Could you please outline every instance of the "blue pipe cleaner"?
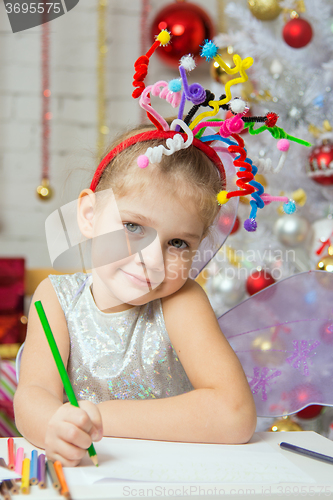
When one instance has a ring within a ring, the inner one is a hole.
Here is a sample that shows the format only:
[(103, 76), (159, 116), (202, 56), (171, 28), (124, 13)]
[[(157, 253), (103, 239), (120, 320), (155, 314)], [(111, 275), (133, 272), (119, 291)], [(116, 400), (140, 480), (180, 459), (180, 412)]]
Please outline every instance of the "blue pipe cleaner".
[(223, 138), (222, 136), (218, 135), (208, 135), (206, 136), (201, 136), (200, 141), (203, 142), (207, 142), (217, 140), (224, 142), (229, 145), (233, 145), (238, 146), (238, 144), (237, 143), (232, 141), (229, 139)]
[[(250, 202), (251, 207), (252, 207), (249, 219), (255, 219), (257, 214), (257, 210), (258, 208), (262, 209), (265, 205), (263, 200), (262, 200), (261, 196), (264, 192), (264, 188), (263, 188), (262, 184), (261, 184), (253, 179), (253, 180), (249, 182), (250, 185), (256, 188), (256, 191), (252, 193), (251, 197), (252, 197), (251, 201)], [(246, 158), (246, 160), (245, 161), (251, 165), (252, 174), (255, 176), (258, 172), (258, 168), (255, 166), (250, 158)], [(242, 167), (239, 169), (243, 171), (246, 169)]]

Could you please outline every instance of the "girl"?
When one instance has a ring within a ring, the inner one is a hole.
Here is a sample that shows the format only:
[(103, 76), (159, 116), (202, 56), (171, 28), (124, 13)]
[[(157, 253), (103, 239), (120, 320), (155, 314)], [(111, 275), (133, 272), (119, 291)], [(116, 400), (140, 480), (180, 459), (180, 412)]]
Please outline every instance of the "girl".
[[(67, 466), (77, 465), (91, 443), (105, 436), (208, 443), (247, 443), (256, 427), (256, 410), (249, 386), (238, 358), (223, 335), (204, 291), (190, 276), (192, 263), (201, 243), (208, 237), (219, 210), (216, 197), (225, 181), (205, 145), (192, 144), (154, 161), (146, 168), (138, 168), (137, 159), (147, 154), (147, 149), (165, 145), (165, 139), (173, 133), (153, 131), (148, 128), (132, 131), (115, 143), (96, 171), (91, 187), (82, 191), (78, 201), (78, 223), (83, 236), (93, 241), (93, 264), (91, 275), (79, 273), (73, 275), (51, 276), (39, 285), (31, 303), (41, 299), (81, 408), (64, 403), (63, 387), (35, 309), (31, 307), (26, 341), (22, 358), (19, 383), (14, 402), (17, 427), (24, 437), (35, 445), (46, 449), (47, 456)], [(114, 208), (115, 201), (129, 246), (152, 231), (158, 236), (146, 251), (131, 252), (122, 260), (107, 259), (106, 252), (112, 250), (112, 246), (105, 248), (99, 237), (118, 229)]]

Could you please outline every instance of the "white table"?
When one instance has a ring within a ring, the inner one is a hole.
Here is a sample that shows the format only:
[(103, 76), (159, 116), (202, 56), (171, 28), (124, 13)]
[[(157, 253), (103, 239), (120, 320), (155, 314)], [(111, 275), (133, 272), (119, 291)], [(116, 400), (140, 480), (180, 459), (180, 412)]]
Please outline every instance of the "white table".
[[(258, 484), (209, 483), (197, 483), (193, 484), (132, 482), (128, 482), (121, 480), (102, 484), (86, 485), (71, 485), (70, 489), (73, 500), (90, 500), (124, 498), (182, 498), (189, 496), (196, 498), (207, 498), (211, 497), (225, 499), (243, 498), (248, 496), (252, 499), (262, 499), (267, 498), (274, 499), (290, 497), (317, 498), (333, 497), (333, 465), (279, 449), (278, 443), (284, 441), (328, 455), (333, 456), (333, 442), (314, 432), (285, 432), (281, 433), (265, 432), (259, 432), (254, 435), (247, 447), (247, 451), (257, 443), (266, 443), (274, 449), (276, 453), (280, 453), (314, 481), (313, 483), (287, 482)], [(31, 486), (29, 499), (41, 499), (46, 500), (63, 498), (49, 485), (47, 489), (41, 490), (36, 486)], [(16, 448), (23, 445), (27, 457), (34, 447), (22, 438), (14, 438)], [(3, 438), (0, 441), (0, 455), (7, 460), (7, 439)], [(112, 445), (116, 442), (111, 438), (104, 438), (103, 444), (112, 450)], [(123, 439), (125, 448), (130, 440)], [(103, 455), (99, 457), (102, 464)], [(98, 442), (95, 447), (98, 453)], [(135, 440), (136, 446), (139, 440)]]

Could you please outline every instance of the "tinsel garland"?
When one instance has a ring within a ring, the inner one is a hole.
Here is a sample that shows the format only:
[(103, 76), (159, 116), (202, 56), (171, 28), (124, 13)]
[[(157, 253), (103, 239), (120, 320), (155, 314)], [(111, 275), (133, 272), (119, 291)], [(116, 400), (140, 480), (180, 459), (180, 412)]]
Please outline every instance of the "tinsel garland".
[[(149, 43), (148, 24), (148, 16), (150, 12), (151, 8), (150, 4), (150, 0), (142, 0), (141, 6), (140, 29), (140, 54), (146, 54)], [(140, 108), (140, 122), (143, 123), (146, 121), (147, 114), (143, 108)]]
[(98, 0), (98, 36), (97, 38), (98, 42), (97, 65), (97, 129), (98, 133), (97, 138), (97, 149), (98, 159), (102, 156), (104, 152), (105, 136), (109, 133), (109, 129), (106, 123), (106, 56), (108, 49), (106, 39), (107, 4), (107, 0)]
[(42, 163), (42, 172), (41, 185), (38, 186), (36, 192), (40, 200), (48, 200), (52, 195), (52, 191), (49, 185), (49, 151), (50, 129), (50, 121), (52, 117), (50, 110), (50, 97), (51, 95), (49, 77), (50, 71), (49, 64), (50, 46), (49, 25), (46, 12), (44, 14), (43, 23), (41, 26), (41, 55), (42, 95), (42, 108), (41, 125), (42, 135), (41, 139), (42, 145), (41, 157)]

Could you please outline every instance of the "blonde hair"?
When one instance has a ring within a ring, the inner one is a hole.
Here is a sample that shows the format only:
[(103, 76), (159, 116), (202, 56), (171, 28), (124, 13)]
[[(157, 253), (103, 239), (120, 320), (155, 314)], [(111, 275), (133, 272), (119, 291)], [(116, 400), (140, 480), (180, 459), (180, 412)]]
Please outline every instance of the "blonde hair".
[[(178, 151), (171, 155), (162, 157), (162, 161), (155, 166), (150, 165), (145, 169), (139, 168), (136, 162), (137, 158), (146, 151), (148, 147), (154, 147), (165, 143), (165, 139), (155, 139), (134, 144), (117, 154), (106, 167), (95, 190), (96, 193), (107, 189), (111, 187), (115, 193), (121, 197), (130, 192), (144, 192), (153, 185), (160, 185), (163, 191), (177, 196), (180, 201), (185, 204), (193, 202), (204, 225), (204, 237), (208, 234), (220, 208), (215, 197), (222, 188), (219, 171), (212, 161), (200, 150), (192, 145), (188, 148)], [(110, 146), (103, 156), (103, 158), (120, 143), (135, 135), (146, 131), (155, 130), (153, 126), (142, 125), (120, 135)]]

